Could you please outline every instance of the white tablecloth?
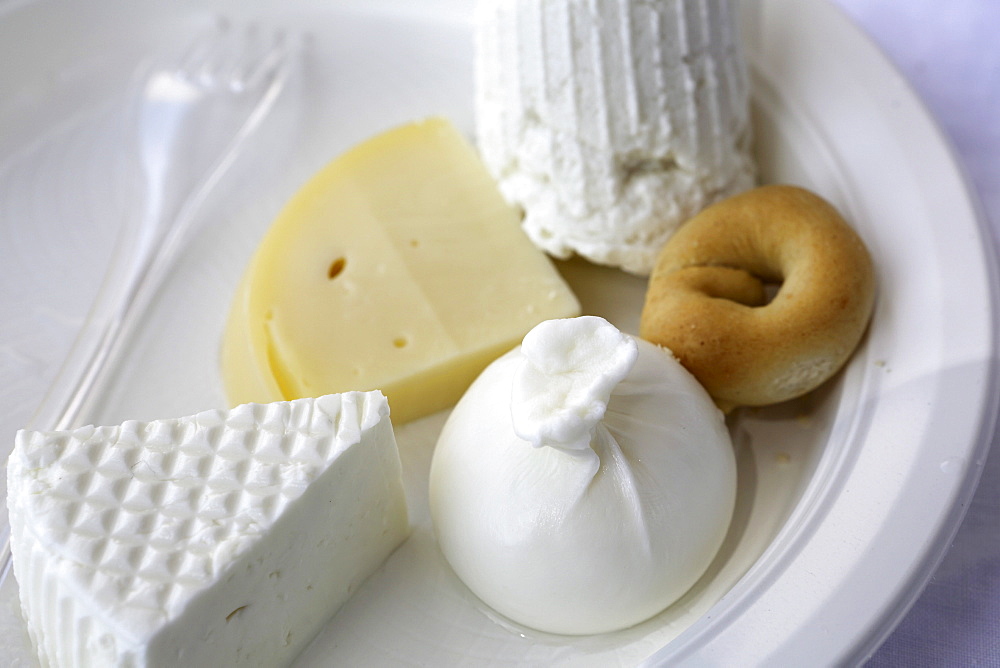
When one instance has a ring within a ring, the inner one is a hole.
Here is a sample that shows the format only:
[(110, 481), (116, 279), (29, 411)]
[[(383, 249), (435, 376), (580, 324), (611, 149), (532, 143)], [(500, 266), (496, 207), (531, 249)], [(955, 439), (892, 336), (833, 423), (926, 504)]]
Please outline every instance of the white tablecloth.
[[(934, 0), (835, 0), (880, 46), (911, 83), (952, 142), (982, 202), (994, 238), (1000, 238), (1000, 3), (993, 0), (956, 0), (941, 2)], [(868, 666), (1000, 666), (1000, 435), (996, 435), (976, 495), (949, 551), (915, 605), (869, 662)]]

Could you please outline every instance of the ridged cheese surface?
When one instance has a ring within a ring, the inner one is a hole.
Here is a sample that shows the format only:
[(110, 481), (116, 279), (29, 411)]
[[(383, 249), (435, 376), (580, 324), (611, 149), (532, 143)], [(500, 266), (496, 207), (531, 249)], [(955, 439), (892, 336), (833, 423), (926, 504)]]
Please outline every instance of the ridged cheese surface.
[(28, 630), (43, 665), (202, 666), (288, 664), (360, 583), (384, 560), (409, 531), (398, 456), (385, 398), (379, 392), (351, 393), (263, 405), (244, 405), (227, 412), (209, 411), (186, 418), (57, 432), (20, 432), (7, 468), (14, 568)]
[(525, 211), (524, 227), (533, 242), (560, 259), (575, 254), (641, 275), (650, 272), (657, 252), (677, 226), (709, 203), (754, 185), (746, 66), (737, 38), (732, 9), (726, 0), (482, 0), (478, 9), (476, 35), (476, 109), (478, 144), (505, 197)]

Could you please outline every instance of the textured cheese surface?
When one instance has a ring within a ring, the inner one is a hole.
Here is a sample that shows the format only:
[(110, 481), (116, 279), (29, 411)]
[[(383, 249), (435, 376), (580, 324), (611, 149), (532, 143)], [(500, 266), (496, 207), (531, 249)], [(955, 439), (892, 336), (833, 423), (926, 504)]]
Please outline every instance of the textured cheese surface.
[(525, 209), (524, 230), (539, 247), (560, 258), (576, 253), (591, 260), (641, 274), (650, 272), (657, 252), (676, 227), (709, 203), (753, 186), (754, 167), (750, 152), (749, 85), (731, 9), (726, 0), (481, 0), (476, 29), (476, 111), (478, 142), (484, 159), (509, 201)]
[(86, 427), (64, 432), (19, 432), (8, 467), (11, 543), (24, 616), (43, 665), (281, 665), (289, 663), (350, 594), (387, 556), (409, 531), (398, 454), (384, 396), (371, 391), (264, 405), (242, 405), (230, 411), (208, 411), (191, 417), (145, 423), (131, 421), (115, 427)]
[(288, 399), (342, 391), (379, 389), (389, 398), (395, 425), (450, 406), (489, 362), (516, 345), (528, 330), (545, 319), (579, 314), (579, 303), (546, 256), (534, 246), (520, 228), (516, 211), (506, 204), (473, 148), (448, 121), (432, 119), (392, 129), (353, 148), (319, 172), (294, 196), (272, 226), (249, 265), (233, 305), (223, 347), (223, 367), (228, 397), (234, 403)]

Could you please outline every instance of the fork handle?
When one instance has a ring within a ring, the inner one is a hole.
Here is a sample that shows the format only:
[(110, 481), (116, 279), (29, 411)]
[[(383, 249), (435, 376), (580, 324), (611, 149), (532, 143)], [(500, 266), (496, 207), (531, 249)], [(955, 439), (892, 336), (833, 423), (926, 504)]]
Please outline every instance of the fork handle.
[(132, 250), (131, 245), (125, 242), (127, 236), (121, 236), (117, 244), (112, 259), (90, 311), (69, 352), (29, 424), (30, 429), (62, 430), (72, 427), (83, 411), (92, 392), (99, 384), (106, 370), (106, 364), (120, 345), (125, 327), (144, 306), (137, 298), (143, 292), (142, 287), (145, 283), (140, 275), (137, 280), (123, 275), (122, 268), (130, 265), (123, 262)]

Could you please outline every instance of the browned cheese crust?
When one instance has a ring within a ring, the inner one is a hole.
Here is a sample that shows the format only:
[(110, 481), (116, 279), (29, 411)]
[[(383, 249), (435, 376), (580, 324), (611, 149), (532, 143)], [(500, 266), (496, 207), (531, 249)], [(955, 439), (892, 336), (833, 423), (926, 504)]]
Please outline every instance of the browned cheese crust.
[[(859, 343), (872, 312), (875, 290), (874, 268), (864, 242), (829, 203), (805, 189), (784, 185), (770, 185), (749, 191), (714, 204), (684, 224), (663, 248), (650, 278), (640, 326), (640, 337), (670, 349), (725, 411), (739, 405), (758, 406), (781, 402), (809, 392), (839, 371)], [(767, 301), (765, 284), (781, 285), (771, 302)]]

